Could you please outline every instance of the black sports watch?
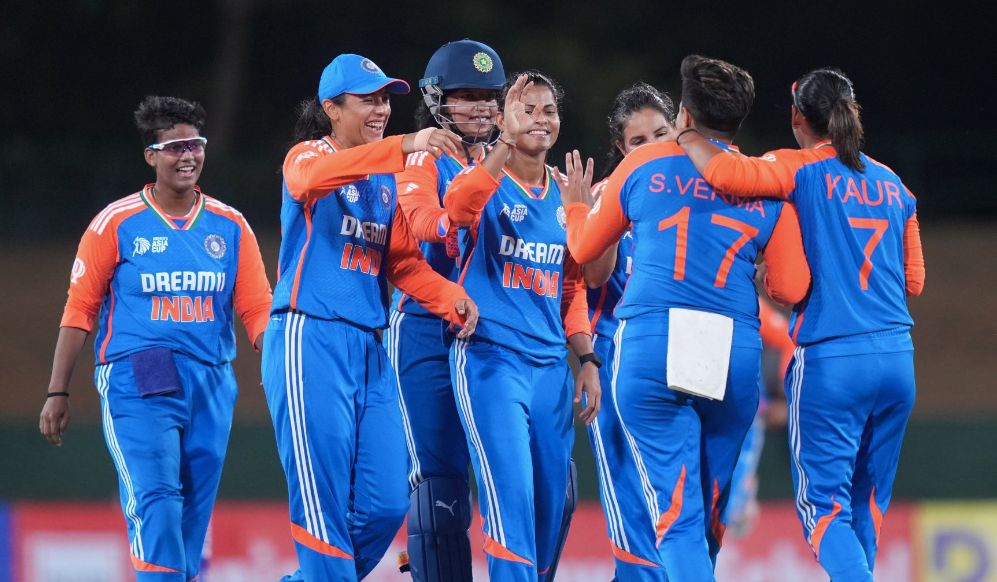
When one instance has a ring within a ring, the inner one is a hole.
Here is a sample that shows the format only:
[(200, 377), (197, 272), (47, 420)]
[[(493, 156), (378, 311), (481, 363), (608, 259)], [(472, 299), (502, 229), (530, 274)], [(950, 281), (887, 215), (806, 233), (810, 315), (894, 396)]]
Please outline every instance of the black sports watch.
[(592, 363), (598, 368), (602, 368), (602, 362), (598, 355), (593, 352), (591, 352), (578, 357), (579, 365), (582, 365), (586, 363)]

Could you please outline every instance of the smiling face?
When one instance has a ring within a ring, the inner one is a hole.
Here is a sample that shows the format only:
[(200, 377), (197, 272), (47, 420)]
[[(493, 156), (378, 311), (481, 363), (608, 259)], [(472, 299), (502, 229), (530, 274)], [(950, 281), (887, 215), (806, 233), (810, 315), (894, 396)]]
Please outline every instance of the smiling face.
[(381, 140), (391, 113), (390, 98), (386, 88), (370, 94), (346, 94), (342, 106), (329, 99), (323, 101), (323, 108), (330, 119), (336, 141), (343, 147), (348, 148)]
[(651, 107), (646, 107), (631, 115), (623, 124), (623, 140), (616, 141), (616, 146), (625, 156), (638, 147), (647, 143), (661, 142), (671, 129), (671, 125), (661, 112)]
[(544, 86), (536, 85), (523, 95), (522, 100), (525, 105), (525, 111), (526, 115), (532, 115), (537, 107), (543, 110), (537, 122), (529, 132), (519, 137), (516, 143), (516, 147), (527, 155), (534, 155), (548, 151), (554, 144), (558, 137), (561, 122), (557, 103), (551, 88)]
[(487, 138), (493, 130), (496, 118), (498, 91), (485, 89), (462, 88), (455, 90), (445, 98), (442, 104), (442, 113), (452, 120), (461, 133), (474, 142)]
[[(194, 155), (190, 149), (185, 148), (179, 157), (172, 156), (167, 153), (147, 148), (144, 155), (148, 164), (156, 169), (157, 178), (156, 183), (161, 190), (170, 190), (177, 193), (185, 193), (192, 189), (196, 184), (202, 169), (205, 157), (205, 149)], [(159, 132), (158, 143), (174, 140), (189, 139), (200, 137), (198, 130), (193, 126), (186, 124), (178, 124), (169, 129)]]

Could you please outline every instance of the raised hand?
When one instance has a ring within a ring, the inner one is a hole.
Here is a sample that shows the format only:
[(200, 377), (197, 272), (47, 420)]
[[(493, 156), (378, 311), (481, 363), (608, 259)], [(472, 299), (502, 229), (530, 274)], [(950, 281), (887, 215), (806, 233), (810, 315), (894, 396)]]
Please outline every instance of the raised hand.
[(538, 121), (543, 113), (542, 108), (536, 106), (530, 114), (526, 112), (526, 104), (522, 101), (523, 95), (531, 90), (534, 84), (529, 81), (527, 75), (521, 75), (509, 90), (506, 96), (503, 113), (504, 121), (504, 128), (502, 134), (502, 139), (513, 143), (521, 136), (529, 132)]
[(583, 168), (580, 154), (577, 149), (566, 154), (565, 160), (566, 172), (560, 176), (562, 205), (566, 207), (570, 204), (577, 202), (583, 202), (591, 208), (595, 202), (591, 193), (591, 189), (594, 171), (594, 160), (590, 157)]
[(405, 135), (402, 144), (402, 151), (406, 154), (423, 151), (431, 153), (435, 158), (439, 159), (446, 148), (455, 151), (461, 151), (461, 138), (452, 132), (441, 128), (426, 128), (417, 132)]

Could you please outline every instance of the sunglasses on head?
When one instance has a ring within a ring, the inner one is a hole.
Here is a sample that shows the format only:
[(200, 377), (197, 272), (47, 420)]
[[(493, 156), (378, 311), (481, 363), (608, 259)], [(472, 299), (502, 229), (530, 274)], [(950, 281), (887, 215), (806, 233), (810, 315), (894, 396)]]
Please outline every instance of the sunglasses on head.
[(196, 138), (186, 138), (170, 140), (164, 142), (151, 144), (148, 148), (165, 154), (174, 157), (181, 157), (185, 151), (189, 151), (193, 154), (198, 154), (203, 153), (207, 142), (207, 137), (198, 137)]

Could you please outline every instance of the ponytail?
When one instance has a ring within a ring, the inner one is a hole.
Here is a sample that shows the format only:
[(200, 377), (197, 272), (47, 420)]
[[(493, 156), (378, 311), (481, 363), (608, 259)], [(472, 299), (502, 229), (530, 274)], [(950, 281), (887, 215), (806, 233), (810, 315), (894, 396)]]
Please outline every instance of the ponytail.
[[(292, 135), (292, 145), (305, 141), (319, 139), (332, 133), (332, 126), (329, 118), (316, 97), (312, 97), (301, 102), (298, 108), (298, 117)], [(341, 99), (345, 100), (345, 95), (340, 95), (333, 99), (334, 104)]]
[(860, 106), (850, 98), (840, 98), (833, 106), (828, 123), (828, 132), (841, 162), (851, 169), (861, 172), (865, 172), (865, 165), (859, 156), (863, 141), (863, 129), (860, 117)]
[(864, 133), (860, 115), (860, 107), (855, 99), (851, 81), (840, 71), (833, 69), (818, 69), (805, 75), (793, 85), (793, 95), (794, 105), (818, 136), (830, 138), (841, 162), (854, 171), (864, 172), (865, 167), (860, 154)]

